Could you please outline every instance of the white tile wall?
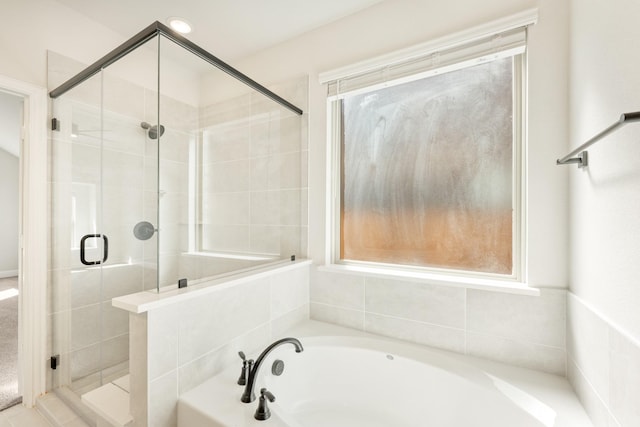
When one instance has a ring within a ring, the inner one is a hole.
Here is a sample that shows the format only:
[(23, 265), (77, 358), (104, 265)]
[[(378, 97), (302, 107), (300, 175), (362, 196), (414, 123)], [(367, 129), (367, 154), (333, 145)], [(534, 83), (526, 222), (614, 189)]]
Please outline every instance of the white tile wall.
[(435, 325), (463, 329), (465, 324), (465, 289), (461, 288), (437, 286), (403, 281), (366, 277), (365, 282), (365, 312), (373, 313), (413, 320)]
[(311, 302), (318, 304), (330, 305), (335, 307), (346, 308), (355, 310), (364, 311), (365, 295), (365, 280), (363, 276), (342, 274), (327, 272), (319, 272), (314, 269), (312, 275), (312, 283), (310, 291)]
[(566, 375), (565, 322), (566, 291), (562, 290), (544, 289), (540, 297), (500, 293), (467, 289), (467, 354), (503, 361), (512, 364), (561, 375)]
[(568, 353), (567, 370), (567, 378), (575, 391), (595, 427), (614, 427), (614, 424), (609, 422), (611, 416), (605, 404), (588, 382)]
[(569, 294), (568, 300), (567, 349), (569, 356), (595, 389), (605, 405), (609, 406), (609, 382), (610, 356), (608, 347), (610, 330), (607, 324), (594, 313), (578, 301), (573, 294)]
[(543, 346), (524, 340), (516, 340), (493, 335), (467, 333), (467, 344), (466, 353), (470, 355), (491, 359), (510, 364), (563, 376), (566, 376), (566, 352), (564, 347), (553, 347)]
[(566, 291), (549, 289), (542, 291), (542, 297), (534, 297), (469, 289), (467, 293), (467, 329), (471, 332), (481, 333), (553, 347), (561, 348), (565, 347), (565, 317)]
[(610, 405), (611, 411), (619, 421), (622, 426), (640, 426), (640, 347), (629, 339), (616, 331), (611, 330), (609, 346), (610, 350)]
[(372, 313), (365, 313), (365, 325), (364, 329), (369, 332), (413, 342), (425, 345), (436, 347), (461, 353), (465, 352), (465, 333), (464, 329), (450, 327), (394, 317), (385, 316)]
[(155, 309), (143, 314), (130, 314), (131, 342), (131, 375), (132, 387), (131, 406), (145, 413), (134, 414), (137, 425), (144, 425), (146, 418), (153, 427), (174, 427), (176, 422), (175, 409), (178, 395), (198, 385), (230, 364), (240, 361), (237, 354), (242, 349), (247, 355), (259, 352), (289, 327), (299, 321), (309, 317), (309, 264), (295, 264), (262, 278), (252, 280), (227, 288), (216, 290), (199, 297)]
[(336, 306), (310, 302), (310, 315), (312, 319), (332, 323), (357, 329), (364, 330), (365, 326), (364, 321), (364, 311), (355, 310)]
[(573, 293), (568, 293), (567, 347), (568, 357), (568, 378), (596, 427), (633, 427), (640, 426), (640, 344), (622, 332), (613, 324), (594, 311)]
[[(202, 185), (204, 196), (202, 207), (202, 240), (205, 250), (263, 253), (284, 257), (293, 254), (300, 258), (305, 257), (307, 252), (306, 225), (306, 214), (301, 207), (307, 196), (308, 134), (307, 116), (298, 116), (280, 108), (261, 95), (251, 95), (233, 98), (201, 108), (200, 121), (204, 137), (202, 149)], [(308, 101), (306, 77), (281, 85), (277, 89), (295, 96), (289, 100), (305, 109)]]
[(565, 376), (566, 370), (565, 329), (565, 308), (566, 294), (564, 290), (542, 289), (539, 297), (435, 285), (405, 280), (398, 280), (314, 269), (311, 277), (310, 304), (311, 318), (418, 343)]

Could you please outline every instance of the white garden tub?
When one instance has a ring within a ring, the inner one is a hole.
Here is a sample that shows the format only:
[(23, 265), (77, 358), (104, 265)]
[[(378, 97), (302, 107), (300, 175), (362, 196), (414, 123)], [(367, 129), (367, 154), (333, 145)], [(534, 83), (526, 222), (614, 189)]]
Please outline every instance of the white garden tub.
[[(296, 354), (292, 345), (286, 344), (273, 351), (261, 368), (256, 386), (256, 395), (263, 386), (276, 395), (276, 402), (269, 404), (273, 415), (268, 421), (257, 421), (253, 417), (258, 401), (246, 404), (239, 402), (243, 387), (236, 384), (240, 365), (232, 367), (181, 396), (178, 405), (178, 427), (235, 427), (256, 426), (289, 427), (583, 427), (592, 426), (565, 379), (524, 369), (514, 368), (433, 349), (365, 335), (315, 322), (311, 322), (296, 331), (305, 350)], [(276, 358), (285, 361), (284, 373), (280, 376), (271, 375), (271, 364)], [(332, 335), (302, 336), (319, 330)], [(340, 332), (362, 336), (340, 336)]]

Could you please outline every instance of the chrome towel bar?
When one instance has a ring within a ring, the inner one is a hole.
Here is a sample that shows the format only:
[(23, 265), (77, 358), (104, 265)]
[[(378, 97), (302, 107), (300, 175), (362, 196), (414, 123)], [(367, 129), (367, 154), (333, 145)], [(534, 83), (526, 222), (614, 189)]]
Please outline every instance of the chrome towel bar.
[(593, 137), (583, 144), (562, 158), (556, 161), (556, 165), (577, 164), (579, 168), (588, 166), (588, 153), (585, 149), (614, 131), (626, 124), (632, 122), (640, 121), (640, 112), (635, 112), (625, 113), (621, 115), (618, 121)]

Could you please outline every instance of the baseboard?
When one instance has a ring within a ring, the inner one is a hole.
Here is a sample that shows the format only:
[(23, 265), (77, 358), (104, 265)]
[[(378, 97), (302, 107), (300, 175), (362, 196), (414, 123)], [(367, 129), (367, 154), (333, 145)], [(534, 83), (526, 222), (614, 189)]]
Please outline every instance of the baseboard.
[(0, 271), (0, 279), (3, 278), (7, 278), (14, 277), (18, 276), (18, 270), (3, 270), (5, 271)]

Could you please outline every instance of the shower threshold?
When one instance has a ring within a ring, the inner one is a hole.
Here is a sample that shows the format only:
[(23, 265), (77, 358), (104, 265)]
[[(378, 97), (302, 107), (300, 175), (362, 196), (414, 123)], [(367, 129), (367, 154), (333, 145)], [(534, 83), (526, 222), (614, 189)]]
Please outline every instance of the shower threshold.
[(111, 425), (120, 427), (129, 425), (134, 420), (130, 414), (129, 381), (130, 375), (126, 375), (86, 393), (81, 396), (81, 401), (89, 408)]

